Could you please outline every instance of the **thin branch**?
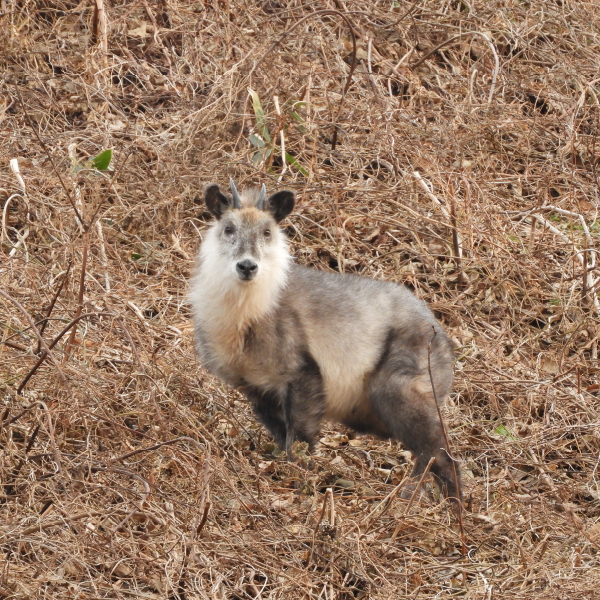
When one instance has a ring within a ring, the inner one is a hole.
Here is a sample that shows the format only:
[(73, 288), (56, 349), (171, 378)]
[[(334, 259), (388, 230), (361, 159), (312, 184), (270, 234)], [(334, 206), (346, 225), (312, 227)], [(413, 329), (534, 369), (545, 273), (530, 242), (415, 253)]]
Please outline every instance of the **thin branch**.
[(42, 348), (53, 364), (56, 368), (61, 382), (69, 394), (69, 395), (73, 395), (69, 384), (58, 362), (39, 332), (34, 321), (26, 309), (15, 299), (1, 289), (0, 290), (0, 295), (15, 305), (19, 309), (26, 319), (31, 329), (35, 334)]
[[(97, 316), (110, 316), (115, 317), (114, 313), (104, 312), (97, 313), (89, 313), (81, 315), (72, 320), (54, 339), (48, 347), (50, 351), (70, 329), (81, 320), (88, 317)], [(26, 384), (49, 355), (45, 350), (36, 363), (25, 377), (17, 390), (17, 394), (21, 394)]]
[(484, 33), (476, 31), (471, 31), (467, 32), (464, 32), (446, 40), (425, 54), (422, 58), (412, 65), (410, 65), (410, 69), (416, 69), (426, 61), (430, 56), (434, 54), (442, 48), (452, 43), (457, 40), (467, 36), (477, 36), (481, 37), (486, 41), (493, 53), (495, 65), (492, 76), (492, 81), (488, 97), (488, 103), (491, 103), (494, 93), (498, 75), (500, 70), (500, 64), (498, 54), (492, 40)]

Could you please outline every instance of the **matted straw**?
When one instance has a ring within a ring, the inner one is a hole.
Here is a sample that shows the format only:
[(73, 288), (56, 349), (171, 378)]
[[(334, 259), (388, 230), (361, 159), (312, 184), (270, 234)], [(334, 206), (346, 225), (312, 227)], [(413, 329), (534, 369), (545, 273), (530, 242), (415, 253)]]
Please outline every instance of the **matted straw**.
[[(416, 2), (182, 1), (82, 4), (67, 2), (3, 2), (0, 8), (1, 78), (0, 87), (0, 290), (0, 598), (346, 599), (359, 598), (590, 598), (597, 594), (600, 538), (598, 355), (599, 328), (598, 65), (600, 14), (594, 2), (420, 1)], [(433, 496), (430, 485), (409, 504), (397, 493), (411, 467), (402, 446), (326, 426), (311, 468), (285, 462), (240, 395), (206, 373), (197, 362), (186, 296), (195, 253), (210, 219), (201, 202), (202, 189), (210, 180), (225, 187), (232, 176), (239, 187), (293, 188), (300, 204), (285, 225), (297, 261), (322, 269), (357, 273), (407, 284), (437, 312), (457, 346), (455, 391), (444, 410), (453, 455), (461, 460), (467, 503), (463, 514), (466, 554), (452, 507)], [(113, 170), (100, 172), (87, 160), (112, 147)]]

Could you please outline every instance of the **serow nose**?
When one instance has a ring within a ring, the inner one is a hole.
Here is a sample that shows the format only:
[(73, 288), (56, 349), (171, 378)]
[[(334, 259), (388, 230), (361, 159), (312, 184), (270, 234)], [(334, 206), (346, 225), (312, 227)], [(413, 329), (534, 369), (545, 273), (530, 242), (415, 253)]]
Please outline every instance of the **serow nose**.
[(237, 263), (236, 268), (239, 278), (243, 280), (249, 280), (253, 279), (257, 272), (257, 264), (251, 260), (247, 259)]

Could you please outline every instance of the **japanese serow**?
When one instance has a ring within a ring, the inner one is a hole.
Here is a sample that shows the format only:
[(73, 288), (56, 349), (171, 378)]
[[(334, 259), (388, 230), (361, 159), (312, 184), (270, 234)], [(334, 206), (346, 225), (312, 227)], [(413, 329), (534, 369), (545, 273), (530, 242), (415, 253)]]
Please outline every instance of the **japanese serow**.
[(437, 484), (447, 497), (461, 500), (459, 470), (448, 453), (436, 400), (443, 402), (450, 392), (453, 375), (453, 346), (426, 305), (403, 286), (354, 275), (323, 272), (293, 263), (285, 235), (278, 225), (294, 208), (294, 193), (282, 190), (267, 197), (265, 187), (239, 194), (232, 179), (230, 196), (213, 183), (205, 189), (205, 204), (216, 220), (209, 228), (200, 249), (197, 272), (191, 283), (191, 300), (195, 322), (195, 336), (200, 358), (206, 369), (245, 393), (257, 416), (290, 458), (293, 440), (306, 441), (312, 449), (323, 420), (339, 422), (361, 433), (399, 440), (414, 456), (414, 479), (424, 472), (432, 456), (435, 460), (430, 468)]

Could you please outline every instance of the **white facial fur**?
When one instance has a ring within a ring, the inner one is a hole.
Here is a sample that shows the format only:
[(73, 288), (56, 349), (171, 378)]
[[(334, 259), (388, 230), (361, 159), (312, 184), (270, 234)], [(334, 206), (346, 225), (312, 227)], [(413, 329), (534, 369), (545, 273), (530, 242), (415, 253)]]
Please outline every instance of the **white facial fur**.
[[(233, 339), (250, 324), (269, 312), (277, 303), (280, 291), (285, 284), (291, 259), (285, 236), (269, 213), (250, 207), (226, 212), (219, 221), (215, 221), (207, 232), (200, 251), (198, 272), (192, 282), (191, 299), (196, 318), (206, 328), (218, 334), (228, 346), (238, 343)], [(251, 259), (257, 266), (256, 276), (250, 281), (241, 279), (236, 267), (237, 263), (245, 259)]]

